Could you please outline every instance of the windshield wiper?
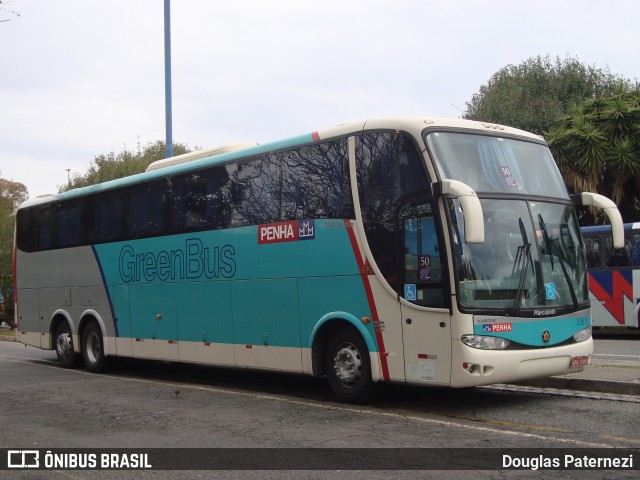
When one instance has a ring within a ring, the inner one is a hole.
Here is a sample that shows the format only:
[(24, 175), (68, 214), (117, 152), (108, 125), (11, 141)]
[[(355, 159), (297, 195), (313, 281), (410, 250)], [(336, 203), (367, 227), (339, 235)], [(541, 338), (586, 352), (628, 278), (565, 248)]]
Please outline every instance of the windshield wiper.
[(531, 245), (528, 240), (528, 239), (522, 218), (519, 218), (519, 225), (523, 243), (523, 245), (519, 246), (516, 255), (512, 272), (512, 276), (517, 271), (517, 267), (522, 262), (523, 264), (521, 269), (517, 293), (511, 311), (512, 314), (516, 314), (521, 308), (522, 298), (524, 294), (524, 289), (526, 278), (526, 272), (529, 266)]
[(547, 230), (546, 225), (541, 214), (538, 214), (538, 218), (540, 227), (542, 232), (545, 245), (547, 251), (550, 257), (551, 267), (553, 271), (554, 268), (554, 259), (553, 261), (554, 246), (553, 242), (549, 238)]
[[(554, 262), (553, 257), (557, 249), (555, 243), (550, 238), (545, 223), (541, 214), (538, 214), (538, 221), (543, 234), (543, 238), (545, 243), (547, 252), (550, 258), (552, 272), (554, 268)], [(575, 309), (578, 305), (578, 301), (573, 284), (564, 263), (561, 249), (558, 253), (558, 257), (559, 263), (566, 281), (574, 304)]]

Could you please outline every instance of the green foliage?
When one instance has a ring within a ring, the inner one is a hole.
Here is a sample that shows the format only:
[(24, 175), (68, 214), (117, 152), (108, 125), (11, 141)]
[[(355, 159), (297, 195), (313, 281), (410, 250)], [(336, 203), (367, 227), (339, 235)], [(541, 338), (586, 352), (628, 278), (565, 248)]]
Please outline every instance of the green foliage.
[[(113, 151), (106, 155), (102, 154), (95, 157), (90, 166), (84, 174), (74, 174), (67, 185), (58, 186), (60, 192), (96, 184), (144, 172), (148, 165), (154, 161), (163, 159), (165, 154), (165, 141), (159, 140), (153, 143), (150, 143), (140, 151), (134, 153), (126, 149), (116, 155)], [(186, 145), (180, 144), (174, 144), (174, 155), (181, 155), (190, 151)]]
[[(531, 58), (519, 65), (509, 65), (497, 71), (468, 103), (465, 118), (509, 125), (539, 134), (544, 134), (566, 183), (573, 192), (591, 191), (600, 193), (613, 199), (617, 203), (625, 221), (640, 221), (640, 195), (637, 191), (640, 180), (640, 128), (638, 84), (603, 69), (585, 65), (576, 58), (570, 57), (552, 59), (548, 56)], [(582, 221), (589, 223), (599, 220), (590, 217), (599, 213), (594, 211)]]
[(15, 215), (18, 206), (28, 198), (28, 194), (26, 186), (20, 183), (0, 178), (0, 289), (4, 301), (0, 308), (0, 321), (5, 321), (9, 324), (13, 324), (13, 297), (12, 293), (13, 283), (13, 247)]
[(598, 97), (584, 101), (569, 115), (562, 116), (559, 120), (559, 125), (545, 134), (546, 139), (569, 188), (575, 192), (586, 191), (597, 192), (611, 198), (616, 202), (625, 222), (640, 221), (640, 193), (638, 187), (640, 180), (640, 89), (637, 87), (608, 97)]
[(568, 57), (564, 59), (557, 57), (553, 62), (548, 55), (531, 58), (519, 65), (509, 65), (501, 69), (490, 78), (487, 84), (481, 86), (479, 92), (473, 95), (471, 101), (466, 103), (467, 109), (464, 118), (503, 124), (523, 129), (534, 133), (541, 134), (558, 126), (561, 115), (571, 113), (572, 108), (586, 99), (592, 99), (610, 96), (618, 92), (631, 88), (631, 82), (619, 76), (611, 74), (608, 70), (585, 65), (576, 58)]

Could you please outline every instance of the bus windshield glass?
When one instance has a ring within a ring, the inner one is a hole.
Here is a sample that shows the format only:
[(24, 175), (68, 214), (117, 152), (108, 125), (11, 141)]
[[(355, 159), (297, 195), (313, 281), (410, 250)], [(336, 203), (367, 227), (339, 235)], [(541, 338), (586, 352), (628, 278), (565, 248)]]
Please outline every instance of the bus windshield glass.
[(475, 134), (433, 132), (426, 135), (426, 142), (433, 156), (442, 178), (453, 179), (464, 182), (477, 192), (535, 195), (568, 199), (568, 193), (561, 176), (547, 146), (529, 141)]
[(506, 310), (516, 315), (523, 309), (558, 308), (584, 308), (588, 298), (585, 255), (576, 218), (570, 205), (519, 200), (481, 199), (485, 222), (485, 242), (481, 244), (468, 244), (464, 242), (464, 221), (458, 200), (450, 200), (454, 245), (461, 306), (469, 308), (496, 309)]
[(459, 201), (449, 199), (449, 208), (452, 225), (459, 300), (461, 308), (503, 311), (516, 315), (524, 310), (549, 309), (583, 309), (588, 303), (588, 290), (584, 249), (574, 208), (554, 161), (546, 146), (532, 142), (489, 136), (437, 132), (427, 135), (427, 142), (442, 177), (463, 181), (477, 191), (481, 202), (485, 225), (485, 242), (481, 244), (467, 244), (464, 240), (464, 217)]

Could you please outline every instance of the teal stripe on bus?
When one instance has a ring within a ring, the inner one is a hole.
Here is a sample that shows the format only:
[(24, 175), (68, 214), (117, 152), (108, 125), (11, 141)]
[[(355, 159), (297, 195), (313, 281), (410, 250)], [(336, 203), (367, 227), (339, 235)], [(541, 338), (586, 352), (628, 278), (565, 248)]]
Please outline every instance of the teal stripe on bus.
[[(314, 239), (258, 244), (259, 226), (250, 226), (224, 230), (200, 232), (99, 245), (94, 246), (112, 302), (114, 317), (118, 319), (118, 333), (123, 337), (206, 342), (310, 348), (312, 333), (317, 323), (330, 312), (343, 312), (346, 317), (361, 318), (372, 314), (344, 220), (315, 220)], [(372, 338), (376, 338), (373, 325), (369, 324), (367, 328)]]
[[(570, 339), (579, 331), (592, 325), (588, 316), (574, 316), (570, 317), (542, 319), (533, 319), (529, 321), (518, 320), (510, 323), (509, 317), (504, 317), (504, 322), (494, 325), (474, 325), (474, 334), (479, 335), (494, 336), (506, 339), (524, 345), (536, 347), (548, 347), (562, 343)], [(494, 328), (493, 332), (488, 330)], [(500, 333), (495, 330), (502, 330)]]

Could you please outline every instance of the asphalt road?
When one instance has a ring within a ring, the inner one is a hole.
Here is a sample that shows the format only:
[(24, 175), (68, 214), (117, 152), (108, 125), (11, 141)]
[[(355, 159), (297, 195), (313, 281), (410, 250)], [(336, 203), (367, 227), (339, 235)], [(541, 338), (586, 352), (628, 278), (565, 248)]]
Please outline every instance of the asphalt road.
[[(573, 394), (526, 388), (481, 388), (462, 390), (388, 386), (375, 403), (362, 408), (334, 403), (323, 379), (253, 371), (179, 365), (163, 362), (131, 362), (117, 365), (111, 373), (97, 375), (81, 370), (64, 370), (55, 361), (55, 354), (14, 343), (0, 342), (0, 378), (5, 415), (0, 435), (0, 446), (7, 448), (265, 448), (434, 448), (583, 448), (616, 447), (636, 449), (640, 463), (640, 398), (599, 394)], [(89, 478), (388, 478), (460, 478), (461, 472), (410, 472), (358, 471), (299, 471), (193, 472), (114, 472), (63, 471), (1, 472), (4, 478), (78, 479)], [(528, 470), (503, 472), (483, 471), (473, 473), (474, 478), (533, 478), (541, 473)], [(603, 471), (544, 471), (546, 478), (603, 478)], [(616, 472), (608, 478), (637, 478), (637, 472)]]

